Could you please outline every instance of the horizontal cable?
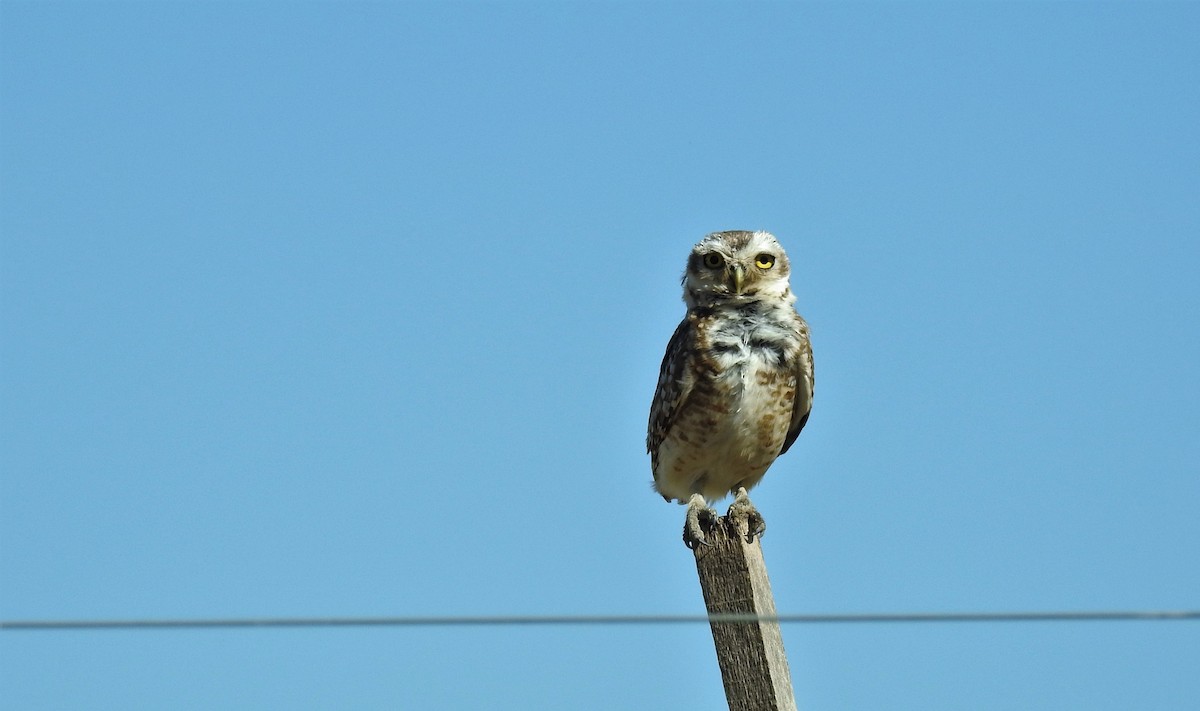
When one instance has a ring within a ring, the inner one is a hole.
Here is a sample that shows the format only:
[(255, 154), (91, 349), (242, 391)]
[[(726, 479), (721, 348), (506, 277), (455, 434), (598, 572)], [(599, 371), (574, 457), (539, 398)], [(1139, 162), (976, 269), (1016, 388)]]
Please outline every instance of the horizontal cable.
[(773, 616), (733, 613), (716, 613), (708, 615), (557, 615), (437, 616), (377, 617), (303, 617), (177, 619), (44, 620), (16, 620), (0, 621), (0, 630), (71, 630), (253, 628), (502, 626), (599, 625), (639, 625), (720, 622), (725, 623), (861, 623), (1028, 622), (1141, 621), (1200, 620), (1200, 610), (1178, 611), (1089, 611), (939, 613), (789, 614)]

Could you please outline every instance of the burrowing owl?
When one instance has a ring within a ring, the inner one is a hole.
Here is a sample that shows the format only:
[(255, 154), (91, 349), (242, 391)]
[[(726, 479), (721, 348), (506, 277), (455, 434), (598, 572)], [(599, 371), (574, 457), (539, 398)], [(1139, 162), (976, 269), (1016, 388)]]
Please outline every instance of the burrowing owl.
[(751, 537), (765, 531), (765, 525), (745, 492), (758, 483), (775, 459), (791, 447), (810, 415), (815, 374), (807, 324), (794, 308), (795, 297), (789, 286), (790, 263), (780, 243), (769, 232), (728, 231), (709, 234), (692, 249), (683, 278), (683, 296), (688, 312), (670, 339), (662, 364), (649, 419), (647, 441), (655, 488), (666, 500), (689, 504), (683, 539), (692, 549), (705, 542), (704, 530), (717, 516), (707, 504), (733, 492), (735, 499), (729, 513), (749, 516)]

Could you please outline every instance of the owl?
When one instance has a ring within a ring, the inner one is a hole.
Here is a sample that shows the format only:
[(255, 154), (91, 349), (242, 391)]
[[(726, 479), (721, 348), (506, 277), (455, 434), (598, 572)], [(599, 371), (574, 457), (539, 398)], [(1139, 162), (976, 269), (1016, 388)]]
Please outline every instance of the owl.
[(790, 263), (777, 238), (764, 231), (728, 231), (709, 234), (691, 250), (682, 281), (687, 312), (668, 343), (649, 416), (647, 443), (655, 489), (665, 500), (688, 504), (683, 540), (692, 549), (706, 542), (705, 530), (714, 524), (718, 515), (708, 505), (730, 493), (735, 497), (728, 515), (746, 516), (750, 525), (749, 541), (766, 530), (764, 521), (748, 498), (747, 491), (759, 482), (773, 462), (790, 448), (809, 418), (814, 390), (814, 368), (808, 325), (794, 308), (795, 297), (789, 285)]

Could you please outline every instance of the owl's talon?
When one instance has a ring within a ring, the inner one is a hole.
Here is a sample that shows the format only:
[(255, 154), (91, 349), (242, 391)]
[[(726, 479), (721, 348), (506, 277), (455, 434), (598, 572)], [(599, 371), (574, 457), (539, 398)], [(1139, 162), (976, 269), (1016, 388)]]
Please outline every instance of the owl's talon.
[(715, 510), (709, 507), (703, 497), (695, 493), (689, 500), (683, 533), (683, 541), (688, 548), (694, 550), (703, 545), (711, 545), (707, 538), (707, 532), (713, 530), (719, 521), (719, 517)]
[(755, 537), (761, 538), (765, 533), (766, 527), (765, 520), (752, 503), (745, 488), (740, 486), (735, 493), (735, 498), (727, 513), (727, 519), (732, 520), (745, 517), (747, 524), (747, 543), (753, 543)]

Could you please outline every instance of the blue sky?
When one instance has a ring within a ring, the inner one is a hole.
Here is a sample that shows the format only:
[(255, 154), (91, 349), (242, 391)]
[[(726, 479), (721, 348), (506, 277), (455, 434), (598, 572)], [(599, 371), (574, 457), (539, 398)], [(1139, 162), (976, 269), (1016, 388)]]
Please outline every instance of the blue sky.
[[(779, 611), (789, 613), (1200, 608), (1200, 375), (1200, 6), (1194, 4), (32, 3), (4, 1), (0, 22), (0, 619), (410, 615), (698, 613), (704, 610), (690, 553), (678, 542), (683, 511), (652, 494), (643, 431), (664, 345), (683, 312), (678, 281), (689, 246), (714, 229), (769, 229), (790, 251), (799, 309), (812, 325), (818, 383), (808, 428), (753, 494), (770, 527), (764, 545)], [(0, 694), (13, 709), (725, 708), (707, 627), (0, 632)], [(783, 629), (800, 706), (815, 709), (1191, 709), (1200, 694), (1200, 630), (1194, 622), (787, 626)]]

